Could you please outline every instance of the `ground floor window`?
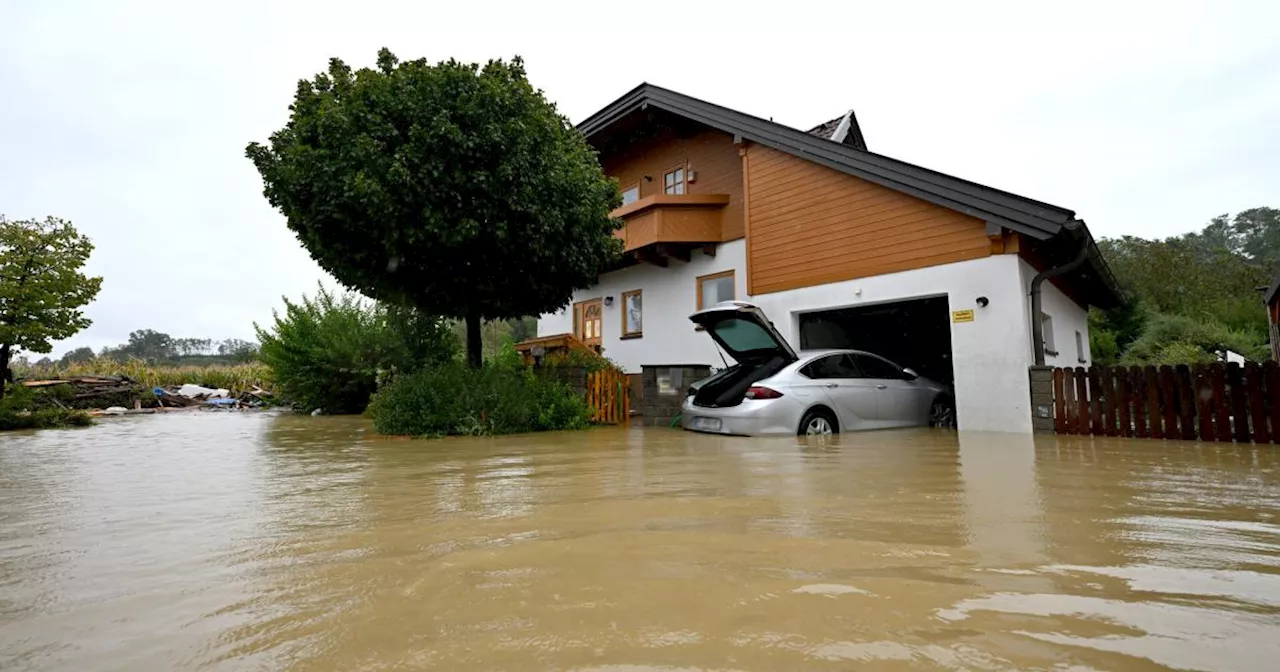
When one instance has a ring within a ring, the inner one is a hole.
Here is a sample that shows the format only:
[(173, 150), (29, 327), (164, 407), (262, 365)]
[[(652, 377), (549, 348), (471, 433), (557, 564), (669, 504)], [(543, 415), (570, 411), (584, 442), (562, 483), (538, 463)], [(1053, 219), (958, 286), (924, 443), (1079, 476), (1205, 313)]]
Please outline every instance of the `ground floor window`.
[(1055, 344), (1053, 329), (1053, 324), (1051, 316), (1047, 314), (1042, 314), (1042, 336), (1043, 346), (1045, 354), (1052, 356), (1057, 356), (1058, 354)]
[(697, 303), (696, 307), (699, 311), (704, 308), (713, 306), (718, 303), (735, 299), (735, 275), (733, 270), (697, 277)]
[(637, 290), (623, 292), (622, 297), (623, 310), (622, 315), (622, 338), (637, 338), (642, 336), (642, 290)]

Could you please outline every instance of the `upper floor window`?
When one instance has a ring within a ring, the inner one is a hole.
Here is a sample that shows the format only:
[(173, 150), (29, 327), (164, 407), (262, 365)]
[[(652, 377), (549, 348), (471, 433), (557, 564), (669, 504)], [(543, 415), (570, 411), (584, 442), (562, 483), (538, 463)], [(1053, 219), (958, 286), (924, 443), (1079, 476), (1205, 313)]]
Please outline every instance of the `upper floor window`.
[(621, 193), (622, 199), (622, 205), (627, 205), (636, 201), (639, 199), (639, 184), (632, 184), (623, 188)]
[(682, 166), (664, 174), (664, 194), (685, 194), (685, 168)]

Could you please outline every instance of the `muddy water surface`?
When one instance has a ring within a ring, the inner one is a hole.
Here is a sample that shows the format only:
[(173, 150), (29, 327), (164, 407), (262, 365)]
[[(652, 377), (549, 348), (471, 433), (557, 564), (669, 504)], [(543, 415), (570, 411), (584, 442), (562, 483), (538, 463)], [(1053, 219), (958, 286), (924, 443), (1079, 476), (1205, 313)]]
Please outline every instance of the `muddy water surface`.
[(0, 435), (0, 670), (574, 670), (625, 671), (929, 669), (1020, 670), (1276, 670), (1280, 655), (1280, 454), (1269, 448), (906, 431), (856, 434), (825, 443), (709, 437), (668, 430), (613, 430), (494, 439), (415, 441), (378, 439), (358, 419), (213, 414), (117, 419), (86, 430)]

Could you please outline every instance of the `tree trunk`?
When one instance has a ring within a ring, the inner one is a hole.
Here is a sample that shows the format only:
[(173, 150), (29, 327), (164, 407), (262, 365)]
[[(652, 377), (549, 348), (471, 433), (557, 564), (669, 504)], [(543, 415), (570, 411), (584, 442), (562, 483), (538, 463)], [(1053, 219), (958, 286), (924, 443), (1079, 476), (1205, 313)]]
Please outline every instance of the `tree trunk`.
[(0, 347), (0, 399), (3, 399), (5, 395), (5, 388), (8, 383), (12, 382), (12, 375), (10, 369), (11, 347), (8, 343)]
[(466, 340), (468, 364), (474, 368), (481, 368), (483, 361), (481, 323), (481, 316), (476, 312), (469, 312), (466, 316)]

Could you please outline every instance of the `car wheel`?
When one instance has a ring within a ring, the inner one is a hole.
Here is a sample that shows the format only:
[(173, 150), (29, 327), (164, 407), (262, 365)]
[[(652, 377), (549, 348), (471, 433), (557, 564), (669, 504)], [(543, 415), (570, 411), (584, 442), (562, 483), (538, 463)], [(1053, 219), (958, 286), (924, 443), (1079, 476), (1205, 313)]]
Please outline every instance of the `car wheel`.
[(929, 426), (933, 427), (953, 429), (956, 427), (956, 417), (954, 401), (950, 397), (940, 396), (934, 399), (930, 409), (929, 420)]
[(805, 413), (798, 428), (798, 435), (821, 436), (834, 434), (839, 432), (838, 424), (834, 416), (828, 411), (824, 409), (814, 409)]

